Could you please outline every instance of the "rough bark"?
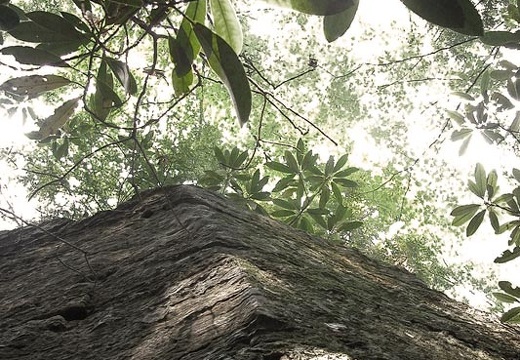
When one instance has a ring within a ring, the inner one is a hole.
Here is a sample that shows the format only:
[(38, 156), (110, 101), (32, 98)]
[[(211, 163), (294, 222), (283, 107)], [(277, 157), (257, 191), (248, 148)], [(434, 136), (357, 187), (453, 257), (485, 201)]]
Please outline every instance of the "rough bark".
[(426, 286), (413, 275), (401, 269), (374, 261), (353, 250), (333, 244), (247, 211), (218, 196), (195, 187), (180, 186), (150, 192), (109, 212), (104, 212), (77, 223), (61, 219), (40, 225), (0, 233), (0, 359), (326, 359), (520, 359), (520, 330), (500, 324), (494, 317), (471, 309)]

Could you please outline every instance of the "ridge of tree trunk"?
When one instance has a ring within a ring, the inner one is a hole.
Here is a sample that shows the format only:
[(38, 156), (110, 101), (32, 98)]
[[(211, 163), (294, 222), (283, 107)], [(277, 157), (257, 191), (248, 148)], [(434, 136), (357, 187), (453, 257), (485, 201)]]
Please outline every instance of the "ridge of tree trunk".
[(503, 325), (493, 316), (473, 309), (431, 289), (407, 271), (369, 259), (355, 250), (339, 246), (248, 211), (221, 196), (193, 186), (175, 186), (146, 192), (115, 209), (78, 222), (61, 219), (0, 233), (0, 359), (54, 359), (183, 359), (359, 359), (434, 360), (520, 359), (520, 332), (518, 327)]

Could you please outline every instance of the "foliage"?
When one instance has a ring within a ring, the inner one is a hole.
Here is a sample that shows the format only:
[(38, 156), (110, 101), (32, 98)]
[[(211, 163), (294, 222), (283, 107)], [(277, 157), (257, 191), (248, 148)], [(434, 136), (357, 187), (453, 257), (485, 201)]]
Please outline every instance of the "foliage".
[[(497, 62), (495, 69), (487, 69), (482, 74), (480, 82), (480, 94), (476, 97), (466, 93), (457, 94), (466, 102), (464, 113), (452, 110), (447, 112), (458, 128), (452, 132), (452, 141), (462, 141), (460, 152), (465, 152), (474, 133), (481, 134), (488, 143), (498, 146), (510, 147), (514, 153), (518, 154), (520, 123), (520, 111), (517, 104), (520, 100), (520, 66), (505, 60)], [(512, 176), (517, 184), (511, 191), (499, 194), (498, 175), (494, 169), (487, 174), (483, 164), (476, 164), (473, 179), (468, 182), (468, 189), (481, 200), (477, 203), (456, 206), (451, 213), (453, 217), (453, 225), (466, 225), (466, 237), (474, 235), (486, 217), (486, 213), (490, 224), (496, 234), (509, 233), (508, 249), (495, 259), (495, 263), (505, 263), (513, 260), (520, 256), (520, 185), (520, 170), (513, 168)], [(502, 30), (487, 32), (482, 38), (482, 42), (488, 45), (520, 50), (520, 32)], [(520, 303), (520, 291), (509, 282), (502, 281), (498, 284), (503, 293), (493, 293), (498, 300), (509, 304)], [(520, 2), (507, 7), (506, 20), (520, 25)], [(520, 305), (512, 308), (502, 315), (502, 321), (520, 322)], [(504, 221), (504, 217), (510, 218)]]
[[(385, 120), (390, 108), (398, 106), (403, 113), (411, 111), (412, 104), (406, 95), (408, 77), (412, 70), (419, 74), (426, 73), (436, 59), (410, 65), (405, 61), (397, 61), (391, 66), (378, 66), (390, 83), (375, 87), (371, 80), (377, 77), (373, 69), (361, 69), (355, 81), (346, 75), (358, 70), (347, 53), (332, 52), (337, 61), (328, 67), (315, 38), (305, 38), (307, 47), (320, 57), (304, 52), (298, 39), (279, 52), (247, 32), (247, 24), (231, 1), (150, 1), (74, 0), (73, 4), (58, 2), (54, 10), (27, 11), (6, 2), (0, 5), (0, 26), (9, 42), (0, 52), (15, 58), (14, 65), (32, 74), (7, 80), (0, 88), (6, 96), (3, 100), (14, 111), (23, 102), (26, 115), (38, 120), (38, 130), (27, 135), (38, 143), (38, 150), (28, 156), (24, 181), (49, 209), (65, 209), (65, 215), (77, 217), (109, 208), (144, 189), (178, 183), (198, 183), (224, 193), (256, 211), (269, 214), (299, 228), (357, 246), (368, 252), (417, 272), (437, 288), (446, 289), (461, 276), (461, 272), (443, 265), (437, 256), (441, 249), (433, 240), (433, 231), (420, 232), (411, 227), (391, 239), (377, 242), (377, 234), (396, 221), (443, 222), (434, 215), (420, 213), (406, 198), (412, 169), (401, 158), (384, 167), (384, 178), (350, 165), (346, 154), (323, 161), (301, 137), (312, 131), (325, 139), (333, 141), (327, 134), (341, 122), (344, 129), (350, 129), (352, 119), (368, 114), (358, 94), (381, 95), (382, 116), (373, 134), (390, 149), (402, 148), (405, 125)], [(415, 0), (402, 2), (418, 15), (435, 24), (469, 35), (479, 36), (481, 44), (515, 46), (516, 32), (484, 32), (480, 16), (469, 0), (439, 2), (432, 6), (430, 1)], [(319, 15), (325, 39), (331, 43), (344, 35), (355, 19), (359, 0), (321, 0), (283, 1), (269, 1), (310, 15)], [(303, 116), (305, 104), (312, 105), (304, 93), (325, 75), (330, 81), (321, 93), (313, 118)], [(414, 36), (400, 53), (386, 55), (413, 59), (423, 42), (422, 36)], [(227, 146), (230, 137), (239, 142), (239, 130), (230, 120), (234, 114), (242, 128), (257, 132), (241, 145)], [(42, 99), (55, 107), (49, 116), (31, 115)], [(303, 29), (310, 17), (299, 14), (292, 17)], [(482, 66), (483, 60), (458, 64), (460, 69)], [(457, 86), (472, 83), (471, 76), (461, 75)], [(497, 140), (500, 133), (497, 128), (489, 128), (489, 133)], [(449, 115), (460, 120), (465, 116), (454, 110)], [(277, 61), (267, 60), (272, 51), (278, 57)], [(134, 62), (136, 58), (145, 58), (144, 65)], [(292, 61), (300, 65), (285, 67)], [(24, 8), (34, 9), (32, 2)]]
[(350, 177), (359, 170), (353, 167), (345, 167), (349, 156), (343, 155), (336, 162), (333, 156), (324, 164), (318, 164), (318, 155), (311, 150), (307, 150), (304, 141), (300, 138), (293, 152), (286, 150), (281, 161), (269, 161), (265, 165), (271, 172), (272, 176), (262, 176), (259, 168), (253, 171), (247, 163), (249, 156), (248, 150), (242, 152), (236, 147), (229, 151), (215, 147), (215, 154), (222, 168), (216, 171), (207, 171), (201, 183), (211, 189), (219, 191), (243, 203), (252, 210), (264, 214), (268, 214), (300, 229), (333, 238), (339, 238), (339, 234), (354, 230), (363, 224), (358, 221), (353, 221), (353, 213), (345, 203), (346, 193), (359, 185)]

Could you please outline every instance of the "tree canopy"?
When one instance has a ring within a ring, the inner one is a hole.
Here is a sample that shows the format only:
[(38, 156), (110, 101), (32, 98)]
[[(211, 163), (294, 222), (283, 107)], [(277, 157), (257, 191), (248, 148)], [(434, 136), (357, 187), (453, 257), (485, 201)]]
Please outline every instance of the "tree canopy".
[[(77, 218), (110, 208), (146, 189), (181, 183), (193, 183), (224, 193), (254, 211), (276, 217), (294, 226), (359, 248), (365, 252), (409, 268), (439, 290), (449, 290), (463, 282), (490, 291), (489, 284), (471, 276), (471, 265), (448, 264), (443, 258), (448, 238), (461, 233), (454, 226), (468, 223), (466, 235), (473, 235), (487, 214), (495, 232), (511, 231), (510, 248), (496, 262), (511, 260), (520, 255), (519, 188), (501, 195), (497, 188), (498, 174), (478, 165), (468, 187), (483, 202), (458, 206), (462, 176), (434, 155), (448, 138), (461, 142), (460, 155), (465, 152), (475, 134), (482, 134), (489, 143), (516, 153), (518, 147), (520, 68), (509, 60), (504, 50), (518, 52), (520, 41), (520, 5), (518, 1), (487, 2), (476, 6), (469, 0), (445, 1), (401, 0), (414, 14), (396, 52), (384, 51), (371, 61), (360, 60), (357, 54), (363, 42), (390, 42), (386, 34), (367, 27), (359, 38), (340, 45), (357, 19), (360, 0), (266, 0), (266, 4), (292, 9), (277, 14), (281, 30), (262, 36), (252, 30), (265, 10), (252, 1), (75, 0), (68, 2), (0, 2), (1, 62), (14, 75), (0, 85), (2, 105), (13, 115), (17, 114), (38, 125), (28, 136), (35, 144), (29, 152), (4, 149), (1, 157), (12, 164), (23, 164), (23, 174), (11, 180), (23, 183), (40, 202), (43, 215)], [(352, 155), (362, 141), (369, 141), (384, 158), (375, 166), (352, 165)], [(437, 133), (426, 146), (411, 147), (414, 125)], [(510, 282), (500, 282), (500, 301), (517, 302), (520, 295)], [(504, 319), (517, 320), (520, 308), (514, 308)], [(333, 149), (327, 159), (317, 149), (325, 145)], [(500, 211), (514, 217), (509, 223), (499, 219)], [(41, 115), (43, 105), (53, 107), (48, 115)], [(16, 214), (5, 207), (2, 214), (16, 218)], [(450, 220), (446, 206), (454, 208)], [(518, 169), (511, 173), (519, 182)]]

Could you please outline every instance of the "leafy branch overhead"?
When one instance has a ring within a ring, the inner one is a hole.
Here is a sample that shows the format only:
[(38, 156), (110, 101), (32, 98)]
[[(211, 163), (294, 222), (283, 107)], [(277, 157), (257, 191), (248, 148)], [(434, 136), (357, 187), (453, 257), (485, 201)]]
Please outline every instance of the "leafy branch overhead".
[[(463, 155), (467, 150), (470, 143), (475, 134), (481, 135), (489, 145), (502, 146), (512, 146), (517, 155), (518, 136), (520, 128), (520, 112), (516, 105), (520, 99), (520, 65), (503, 58), (495, 64), (489, 64), (480, 72), (479, 77), (473, 84), (478, 86), (480, 91), (454, 92), (462, 101), (456, 110), (448, 110), (447, 114), (452, 122), (453, 128), (451, 135), (452, 141), (461, 141), (459, 155)], [(520, 258), (520, 170), (513, 168), (508, 179), (512, 190), (500, 193), (498, 185), (498, 174), (494, 169), (487, 174), (483, 165), (477, 163), (473, 177), (468, 182), (468, 191), (480, 199), (472, 204), (459, 205), (451, 212), (454, 226), (466, 225), (466, 236), (473, 236), (487, 218), (495, 234), (509, 234), (508, 247), (501, 255), (496, 257), (495, 262), (501, 264)], [(520, 322), (520, 290), (512, 286), (509, 282), (501, 281), (498, 285), (503, 292), (496, 292), (492, 294), (502, 303), (515, 305), (502, 315), (502, 321)], [(488, 31), (480, 38), (483, 44), (520, 51), (520, 31)], [(520, 24), (520, 0), (509, 4), (502, 19), (511, 23), (513, 28)], [(459, 110), (460, 105), (464, 105), (464, 111)]]
[[(510, 193), (499, 194), (497, 182), (498, 178), (496, 171), (492, 171), (487, 174), (482, 164), (477, 164), (474, 173), (474, 179), (468, 182), (469, 190), (483, 202), (457, 206), (450, 214), (454, 217), (452, 224), (458, 226), (468, 223), (466, 230), (466, 235), (471, 236), (475, 234), (483, 222), (487, 213), (490, 224), (496, 234), (509, 233), (508, 246), (512, 248), (505, 251), (495, 259), (495, 263), (505, 263), (520, 257), (520, 170), (514, 168), (511, 175), (519, 185)], [(512, 289), (510, 282), (506, 287), (506, 282), (499, 282), (500, 287), (505, 293), (497, 293), (493, 294), (501, 301), (508, 303), (520, 303), (520, 288)], [(520, 305), (503, 314), (502, 321), (520, 322)], [(503, 217), (509, 217), (508, 221), (503, 221)]]
[[(105, 121), (111, 113), (124, 106), (118, 87), (112, 79), (114, 75), (126, 96), (137, 96), (139, 91), (134, 70), (127, 65), (126, 50), (117, 49), (111, 41), (123, 25), (137, 24), (144, 32), (142, 36), (150, 35), (157, 44), (166, 41), (174, 67), (171, 76), (174, 95), (180, 97), (190, 93), (196, 77), (195, 59), (200, 55), (201, 46), (204, 54), (202, 61), (208, 64), (229, 92), (239, 123), (243, 124), (247, 122), (251, 113), (252, 97), (249, 81), (239, 56), (243, 47), (242, 28), (231, 1), (201, 0), (191, 1), (185, 6), (173, 4), (152, 4), (139, 0), (123, 2), (111, 0), (77, 0), (73, 2), (83, 17), (64, 11), (58, 14), (42, 11), (26, 12), (5, 0), (0, 7), (0, 28), (21, 44), (0, 48), (0, 54), (13, 56), (19, 64), (70, 68), (60, 74), (65, 80), (75, 78), (74, 71), (80, 68), (82, 63), (88, 63), (91, 71), (97, 66), (96, 91), (91, 100), (83, 99), (88, 111), (96, 120)], [(420, 16), (431, 22), (468, 35), (483, 35), (482, 20), (469, 0), (431, 2), (424, 0), (403, 0), (404, 4)], [(268, 3), (312, 15), (322, 16), (325, 39), (332, 42), (344, 34), (353, 22), (360, 0), (267, 0)], [(512, 37), (506, 34), (484, 36), (486, 42), (512, 41)], [(174, 20), (180, 24), (165, 37), (154, 32), (155, 28), (171, 29)], [(88, 77), (78, 84), (87, 86), (92, 77)], [(211, 15), (213, 21), (206, 25), (207, 15)], [(38, 96), (38, 92), (32, 91), (28, 96)], [(11, 84), (28, 79), (10, 80)], [(7, 83), (1, 86), (5, 88), (11, 85)]]
[(286, 150), (279, 161), (270, 161), (264, 164), (269, 175), (263, 176), (258, 168), (253, 171), (246, 165), (250, 155), (247, 150), (241, 151), (236, 147), (230, 151), (215, 147), (215, 154), (222, 168), (216, 171), (207, 171), (201, 183), (210, 189), (221, 192), (242, 203), (250, 209), (262, 214), (268, 214), (298, 228), (333, 238), (361, 227), (363, 223), (345, 203), (345, 198), (359, 186), (352, 176), (360, 169), (347, 166), (348, 156), (343, 154), (337, 161), (332, 156), (325, 164), (318, 162), (318, 155), (306, 148), (304, 141), (300, 139), (293, 151)]

